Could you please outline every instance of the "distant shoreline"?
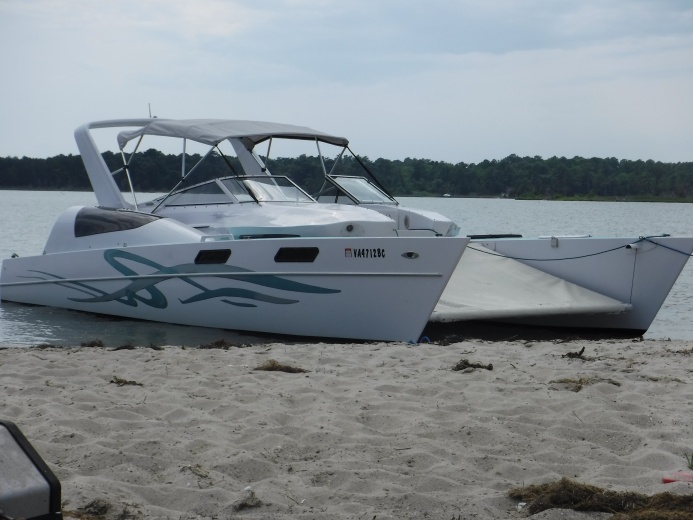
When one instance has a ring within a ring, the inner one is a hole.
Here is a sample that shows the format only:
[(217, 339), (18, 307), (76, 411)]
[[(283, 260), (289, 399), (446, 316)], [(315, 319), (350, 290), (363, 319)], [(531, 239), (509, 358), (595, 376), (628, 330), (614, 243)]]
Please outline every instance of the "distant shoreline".
[[(655, 197), (641, 197), (637, 196), (627, 197), (610, 197), (596, 196), (592, 197), (582, 196), (576, 196), (570, 197), (566, 196), (544, 197), (510, 197), (490, 196), (468, 195), (453, 195), (445, 196), (437, 194), (394, 194), (395, 198), (401, 197), (414, 198), (420, 197), (425, 198), (468, 199), (503, 199), (523, 201), (551, 201), (574, 202), (627, 202), (664, 203), (693, 203), (693, 198)], [(53, 192), (81, 192), (86, 193), (94, 191), (89, 189), (55, 188), (15, 187), (10, 188), (4, 187), (0, 187), (0, 191), (30, 191)], [(161, 191), (139, 191), (136, 193), (161, 193)]]
[[(664, 163), (659, 161), (609, 158), (522, 157), (512, 154), (502, 159), (485, 160), (478, 163), (449, 163), (442, 161), (408, 158), (401, 160), (342, 157), (338, 160), (326, 158), (325, 168), (340, 175), (364, 175), (364, 167), (377, 183), (396, 196), (505, 197), (514, 199), (589, 200), (668, 202), (693, 202), (693, 162)], [(62, 156), (43, 159), (0, 157), (0, 188), (43, 189), (91, 189), (81, 155)], [(137, 152), (128, 160), (132, 182), (137, 191), (146, 192), (167, 191), (179, 182), (180, 154), (167, 154), (151, 149), (144, 152)], [(272, 159), (272, 175), (288, 175), (310, 194), (319, 191), (322, 184), (323, 170), (318, 157), (302, 155), (298, 157), (277, 157)], [(215, 155), (206, 163), (205, 172), (196, 174), (195, 183), (203, 178), (229, 175), (229, 166), (239, 160), (232, 156), (228, 164)], [(110, 172), (121, 171), (123, 161), (121, 156), (108, 151), (101, 155)], [(129, 190), (130, 185), (121, 174), (115, 180), (121, 190)], [(193, 163), (202, 159), (198, 154), (187, 154)]]

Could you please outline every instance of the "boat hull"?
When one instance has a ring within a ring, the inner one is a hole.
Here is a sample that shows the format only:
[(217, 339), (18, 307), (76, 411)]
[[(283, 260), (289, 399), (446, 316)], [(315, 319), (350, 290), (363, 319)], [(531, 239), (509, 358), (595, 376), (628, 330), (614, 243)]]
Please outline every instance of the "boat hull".
[[(541, 311), (529, 315), (525, 312), (489, 320), (515, 324), (586, 329), (604, 329), (625, 330), (642, 333), (649, 328), (693, 251), (693, 237), (637, 237), (615, 238), (580, 237), (552, 237), (532, 239), (516, 238), (471, 241), (469, 248), (505, 256), (554, 277), (556, 281), (567, 282), (627, 305), (628, 309), (623, 311), (587, 312), (583, 310), (566, 311), (564, 307), (553, 309), (548, 298)], [(503, 273), (499, 271), (493, 279), (485, 278), (489, 285), (485, 290), (503, 292)], [(487, 317), (480, 312), (476, 317), (472, 311), (457, 321), (478, 320)], [(466, 267), (464, 258), (460, 263), (461, 268)], [(466, 277), (475, 276), (470, 272), (465, 272)], [(521, 300), (516, 306), (522, 307)]]
[(355, 239), (327, 238), (239, 240), (86, 250), (4, 260), (0, 280), (0, 299), (8, 301), (57, 307), (137, 319), (256, 332), (366, 340), (417, 341), (468, 241), (459, 237), (414, 238), (385, 237)]

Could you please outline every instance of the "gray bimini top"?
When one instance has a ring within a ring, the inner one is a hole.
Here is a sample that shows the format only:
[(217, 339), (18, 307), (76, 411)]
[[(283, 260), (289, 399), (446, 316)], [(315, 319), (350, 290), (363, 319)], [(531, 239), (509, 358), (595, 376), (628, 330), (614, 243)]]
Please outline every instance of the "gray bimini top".
[(238, 120), (202, 119), (178, 120), (156, 119), (135, 130), (119, 132), (117, 139), (121, 150), (133, 139), (146, 135), (183, 138), (209, 145), (214, 146), (227, 139), (240, 139), (248, 149), (252, 149), (257, 144), (274, 137), (289, 139), (310, 140), (315, 140), (344, 147), (348, 146), (348, 140), (342, 137), (334, 136), (306, 127), (278, 123)]

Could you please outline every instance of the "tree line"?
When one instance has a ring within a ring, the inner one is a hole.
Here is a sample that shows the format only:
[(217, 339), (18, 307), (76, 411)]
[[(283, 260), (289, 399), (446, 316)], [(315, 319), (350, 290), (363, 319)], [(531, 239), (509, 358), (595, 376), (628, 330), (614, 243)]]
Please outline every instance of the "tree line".
[[(396, 160), (343, 157), (336, 166), (335, 173), (360, 176), (362, 162), (394, 196), (438, 196), (532, 198), (553, 199), (660, 200), (693, 201), (693, 162), (666, 163), (649, 160), (621, 160), (613, 158), (552, 157), (548, 159), (512, 155), (500, 160), (486, 160), (477, 164), (450, 163), (425, 159)], [(91, 190), (90, 183), (79, 155), (60, 155), (44, 159), (7, 157), (0, 158), (0, 189), (57, 190)], [(169, 191), (181, 178), (181, 157), (151, 149), (137, 154), (132, 162), (131, 177), (136, 190), (144, 192)], [(303, 155), (298, 157), (271, 159), (268, 164), (271, 173), (288, 176), (312, 194), (321, 187), (323, 172), (317, 158)], [(222, 174), (227, 175), (241, 171), (238, 161), (216, 155), (208, 158), (194, 174), (193, 183)], [(112, 171), (122, 166), (120, 155), (105, 151), (103, 157)], [(200, 158), (198, 154), (186, 157), (187, 165), (195, 164)], [(115, 177), (123, 189), (127, 189), (123, 174)], [(334, 160), (326, 159), (328, 172), (333, 166)]]

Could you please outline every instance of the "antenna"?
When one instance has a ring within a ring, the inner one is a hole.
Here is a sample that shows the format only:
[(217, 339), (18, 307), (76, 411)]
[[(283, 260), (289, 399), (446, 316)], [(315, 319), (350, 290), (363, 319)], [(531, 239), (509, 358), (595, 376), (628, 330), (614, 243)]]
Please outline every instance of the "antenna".
[(151, 109), (151, 103), (148, 103), (149, 115), (150, 120), (152, 118)]

